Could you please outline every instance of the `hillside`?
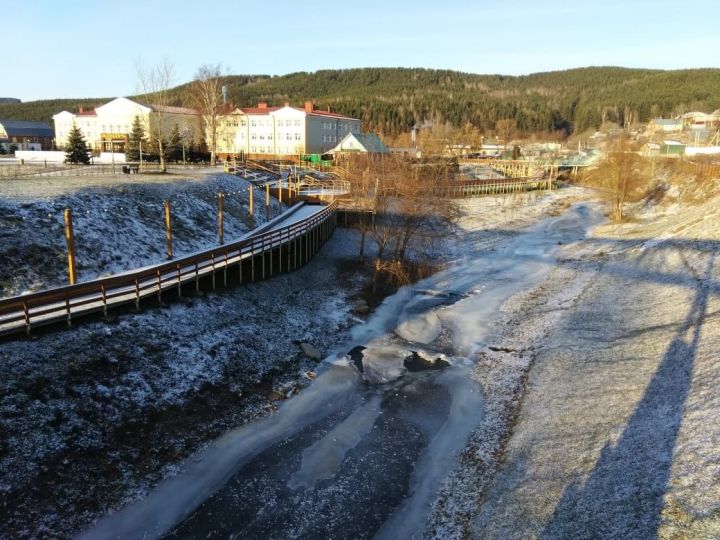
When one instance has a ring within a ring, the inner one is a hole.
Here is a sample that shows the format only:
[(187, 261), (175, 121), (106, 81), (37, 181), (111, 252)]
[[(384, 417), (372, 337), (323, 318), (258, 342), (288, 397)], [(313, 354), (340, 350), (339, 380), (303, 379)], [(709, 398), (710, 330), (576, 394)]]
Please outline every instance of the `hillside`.
[[(481, 130), (493, 129), (497, 120), (507, 118), (516, 120), (518, 129), (528, 132), (581, 131), (598, 127), (605, 120), (623, 123), (629, 118), (633, 121), (646, 121), (655, 116), (668, 116), (691, 110), (713, 110), (720, 107), (720, 69), (705, 69), (668, 71), (611, 67), (591, 67), (554, 72), (538, 73), (525, 76), (479, 75), (446, 70), (398, 68), (366, 68), (293, 73), (281, 76), (244, 75), (228, 77), (230, 101), (243, 107), (263, 100), (275, 105), (288, 101), (298, 104), (311, 98), (321, 107), (330, 106), (333, 110), (361, 118), (368, 129), (391, 135), (406, 132), (416, 123), (449, 123), (455, 126), (471, 125)], [(49, 121), (54, 112), (101, 103), (107, 99), (86, 98), (82, 99), (49, 100), (0, 105), (0, 118), (10, 118)], [(176, 105), (186, 104), (187, 83), (174, 89)]]

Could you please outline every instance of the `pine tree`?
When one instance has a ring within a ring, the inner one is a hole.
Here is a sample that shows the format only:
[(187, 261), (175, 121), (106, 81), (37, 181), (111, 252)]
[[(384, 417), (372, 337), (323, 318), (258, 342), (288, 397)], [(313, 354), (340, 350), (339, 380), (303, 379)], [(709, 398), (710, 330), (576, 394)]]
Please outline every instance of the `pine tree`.
[(131, 162), (139, 162), (141, 157), (141, 149), (144, 145), (146, 151), (149, 149), (145, 137), (144, 127), (141, 119), (139, 116), (135, 116), (132, 126), (128, 141), (128, 145), (126, 153), (126, 161)]
[(66, 161), (75, 164), (89, 164), (90, 160), (88, 154), (88, 150), (86, 142), (79, 128), (74, 123), (68, 135), (68, 141), (66, 147)]

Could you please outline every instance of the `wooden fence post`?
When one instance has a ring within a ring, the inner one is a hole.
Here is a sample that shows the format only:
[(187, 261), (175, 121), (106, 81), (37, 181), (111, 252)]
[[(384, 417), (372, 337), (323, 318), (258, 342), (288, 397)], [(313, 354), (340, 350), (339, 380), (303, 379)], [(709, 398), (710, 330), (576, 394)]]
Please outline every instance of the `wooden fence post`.
[(217, 196), (218, 204), (218, 232), (219, 244), (224, 244), (223, 231), (224, 225), (223, 202), (224, 196), (222, 192), (219, 192)]
[(64, 213), (65, 227), (65, 236), (67, 248), (69, 281), (71, 285), (75, 285), (77, 281), (76, 268), (76, 261), (72, 220), (72, 213), (70, 208), (66, 208)]
[(167, 253), (167, 259), (172, 259), (173, 257), (172, 235), (171, 216), (171, 206), (170, 202), (167, 198), (164, 202), (165, 224), (166, 233)]
[(251, 222), (251, 226), (253, 224), (254, 220), (254, 186), (251, 185), (249, 188), (249, 214)]
[(266, 220), (269, 220), (270, 212), (270, 194), (269, 190), (270, 188), (269, 183), (265, 183), (266, 191), (266, 196), (265, 200), (266, 212)]

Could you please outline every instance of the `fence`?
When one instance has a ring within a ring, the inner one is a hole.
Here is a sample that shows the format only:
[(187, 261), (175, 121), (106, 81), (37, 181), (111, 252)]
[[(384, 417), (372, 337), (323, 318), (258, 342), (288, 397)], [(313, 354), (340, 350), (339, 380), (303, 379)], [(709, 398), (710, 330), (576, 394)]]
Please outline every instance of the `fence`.
[[(99, 176), (113, 174), (121, 174), (124, 163), (109, 164), (77, 165), (50, 163), (34, 162), (22, 164), (0, 164), (0, 179), (15, 179), (39, 177), (82, 177)], [(208, 166), (204, 164), (167, 164), (167, 171), (191, 170)], [(157, 173), (161, 171), (159, 163), (144, 163), (140, 173)]]
[(235, 278), (238, 283), (263, 279), (280, 272), (293, 270), (307, 262), (330, 236), (336, 225), (336, 203), (321, 208), (307, 217), (283, 227), (277, 226), (304, 207), (304, 203), (299, 203), (279, 217), (236, 241), (171, 261), (133, 271), (82, 283), (0, 300), (0, 335), (24, 331), (29, 333), (33, 327), (65, 321), (70, 325), (73, 318), (102, 311), (105, 315), (110, 308), (133, 303), (138, 308), (142, 299), (155, 296), (161, 301), (163, 292), (172, 290), (181, 298), (184, 285), (191, 284), (198, 292), (201, 278), (209, 278), (214, 289), (216, 284), (216, 274), (222, 271), (223, 286), (227, 286), (231, 271), (235, 268)]

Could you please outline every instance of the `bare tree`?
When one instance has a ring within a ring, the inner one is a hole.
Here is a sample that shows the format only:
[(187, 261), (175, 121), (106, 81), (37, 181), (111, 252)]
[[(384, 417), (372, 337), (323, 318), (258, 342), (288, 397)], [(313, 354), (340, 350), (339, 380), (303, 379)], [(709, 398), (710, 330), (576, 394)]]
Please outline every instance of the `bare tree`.
[(398, 156), (386, 156), (380, 159), (356, 159), (348, 163), (348, 169), (351, 173), (351, 193), (359, 208), (371, 208), (374, 218), (370, 224), (363, 220), (360, 226), (362, 235), (361, 252), (362, 257), (365, 234), (369, 235), (375, 246), (373, 290), (377, 288), (382, 276), (387, 276), (396, 284), (407, 283), (411, 278), (411, 269), (418, 271), (429, 266), (434, 245), (446, 237), (457, 216), (457, 205), (448, 196), (447, 183), (452, 181), (449, 177), (447, 160), (440, 160), (427, 164), (416, 163)]
[(170, 59), (164, 58), (158, 65), (148, 68), (143, 65), (139, 59), (136, 63), (136, 71), (140, 88), (145, 102), (152, 110), (149, 116), (149, 130), (148, 137), (151, 143), (158, 151), (161, 171), (166, 171), (166, 149), (173, 144), (171, 140), (174, 124), (168, 113), (171, 102), (171, 92), (175, 79), (174, 67)]
[(511, 139), (515, 136), (517, 128), (517, 124), (516, 120), (512, 119), (501, 119), (496, 122), (495, 127), (497, 133), (501, 140), (505, 143), (509, 143)]
[(190, 98), (193, 105), (202, 115), (205, 131), (205, 137), (211, 156), (211, 165), (215, 165), (216, 161), (217, 137), (220, 116), (224, 105), (223, 94), (223, 87), (226, 82), (221, 64), (213, 65), (205, 64), (199, 68), (190, 87)]
[(605, 157), (598, 167), (594, 170), (584, 179), (585, 183), (598, 189), (604, 194), (610, 205), (610, 213), (614, 222), (621, 222), (625, 217), (625, 202), (638, 200), (644, 196), (652, 180), (652, 175), (648, 169), (648, 162), (633, 149), (626, 137), (619, 137), (608, 150)]

